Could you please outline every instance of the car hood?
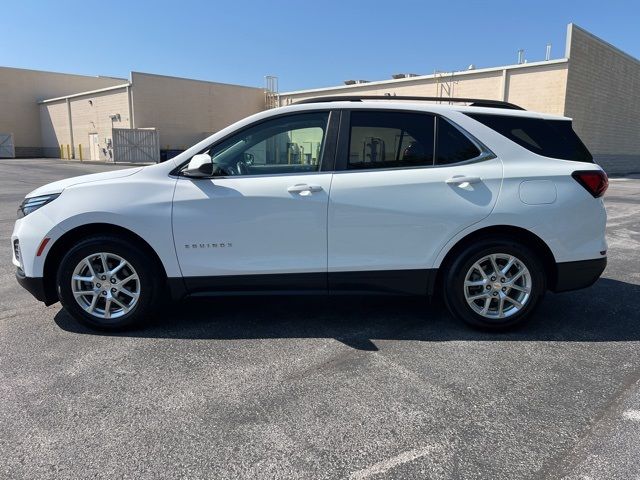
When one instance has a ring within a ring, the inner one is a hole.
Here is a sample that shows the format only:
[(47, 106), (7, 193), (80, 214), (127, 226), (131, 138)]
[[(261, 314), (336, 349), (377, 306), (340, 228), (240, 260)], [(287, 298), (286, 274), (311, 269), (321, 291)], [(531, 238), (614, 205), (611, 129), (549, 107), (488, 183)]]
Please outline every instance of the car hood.
[(38, 188), (27, 194), (26, 198), (44, 195), (61, 193), (64, 189), (74, 185), (120, 178), (130, 176), (142, 170), (144, 167), (139, 167), (135, 168), (132, 168), (105, 172), (74, 177), (50, 183)]

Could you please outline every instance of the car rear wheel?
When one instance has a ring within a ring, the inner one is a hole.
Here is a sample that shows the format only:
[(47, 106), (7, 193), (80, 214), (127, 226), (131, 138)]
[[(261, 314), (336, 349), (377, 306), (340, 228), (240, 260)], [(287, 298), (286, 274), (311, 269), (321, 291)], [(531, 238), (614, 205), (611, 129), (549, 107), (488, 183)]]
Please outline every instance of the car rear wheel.
[(487, 239), (466, 247), (450, 265), (445, 274), (445, 285), (444, 296), (447, 307), (454, 316), (473, 326), (496, 330), (510, 328), (522, 323), (530, 317), (542, 298), (546, 288), (545, 272), (541, 262), (531, 249), (516, 242)]
[(150, 315), (159, 298), (161, 275), (154, 261), (149, 261), (148, 255), (138, 247), (128, 240), (113, 236), (97, 236), (86, 239), (74, 246), (62, 259), (57, 276), (58, 295), (63, 306), (74, 318), (91, 327), (110, 330), (124, 328), (138, 323)]

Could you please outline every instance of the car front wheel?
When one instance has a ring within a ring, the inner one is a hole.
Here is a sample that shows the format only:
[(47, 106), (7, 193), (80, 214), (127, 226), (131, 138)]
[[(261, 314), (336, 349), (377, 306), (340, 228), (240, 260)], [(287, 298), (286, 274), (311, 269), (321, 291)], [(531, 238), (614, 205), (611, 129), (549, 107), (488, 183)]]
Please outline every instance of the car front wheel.
[(76, 244), (63, 258), (58, 271), (57, 280), (58, 295), (63, 306), (74, 318), (94, 328), (113, 330), (130, 326), (139, 322), (150, 315), (158, 299), (160, 286), (158, 269), (143, 251), (128, 240), (113, 236), (95, 236)]
[(545, 273), (541, 262), (531, 249), (518, 243), (509, 241), (483, 240), (464, 249), (452, 263), (446, 273), (444, 294), (447, 307), (454, 316), (473, 326), (496, 330), (512, 327), (525, 321), (537, 307), (546, 289)]

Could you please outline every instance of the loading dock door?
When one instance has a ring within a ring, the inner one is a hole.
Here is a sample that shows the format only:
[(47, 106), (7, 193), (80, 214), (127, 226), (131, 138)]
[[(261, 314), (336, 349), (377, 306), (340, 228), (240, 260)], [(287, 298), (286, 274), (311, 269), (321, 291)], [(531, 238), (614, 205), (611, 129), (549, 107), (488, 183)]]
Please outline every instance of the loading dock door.
[(13, 134), (7, 133), (0, 133), (0, 158), (15, 158), (15, 150), (13, 138)]
[(147, 163), (158, 163), (160, 160), (160, 155), (158, 131), (154, 129), (120, 129), (114, 128), (112, 131), (114, 162)]

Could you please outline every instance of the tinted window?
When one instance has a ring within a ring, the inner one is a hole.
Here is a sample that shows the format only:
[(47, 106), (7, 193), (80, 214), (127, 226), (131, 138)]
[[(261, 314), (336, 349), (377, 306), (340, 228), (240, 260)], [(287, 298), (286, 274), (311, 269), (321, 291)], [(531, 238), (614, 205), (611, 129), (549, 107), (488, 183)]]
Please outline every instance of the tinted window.
[(477, 147), (459, 130), (447, 121), (439, 117), (437, 125), (436, 160), (436, 164), (441, 165), (456, 163), (472, 159), (478, 157), (481, 153)]
[(398, 112), (363, 111), (351, 111), (350, 142), (348, 164), (348, 169), (393, 168), (404, 168), (408, 167), (433, 165), (434, 135), (434, 116), (429, 114), (422, 114)]
[(585, 146), (572, 128), (571, 122), (566, 120), (549, 120), (536, 118), (500, 115), (494, 115), (467, 113), (467, 115), (489, 127), (528, 150), (537, 154), (547, 157), (584, 162), (592, 162), (593, 158)]
[(319, 171), (322, 154), (322, 147), (327, 126), (328, 112), (307, 113), (273, 119), (249, 128), (212, 147), (208, 152), (221, 175), (227, 176), (236, 175), (255, 175)]

